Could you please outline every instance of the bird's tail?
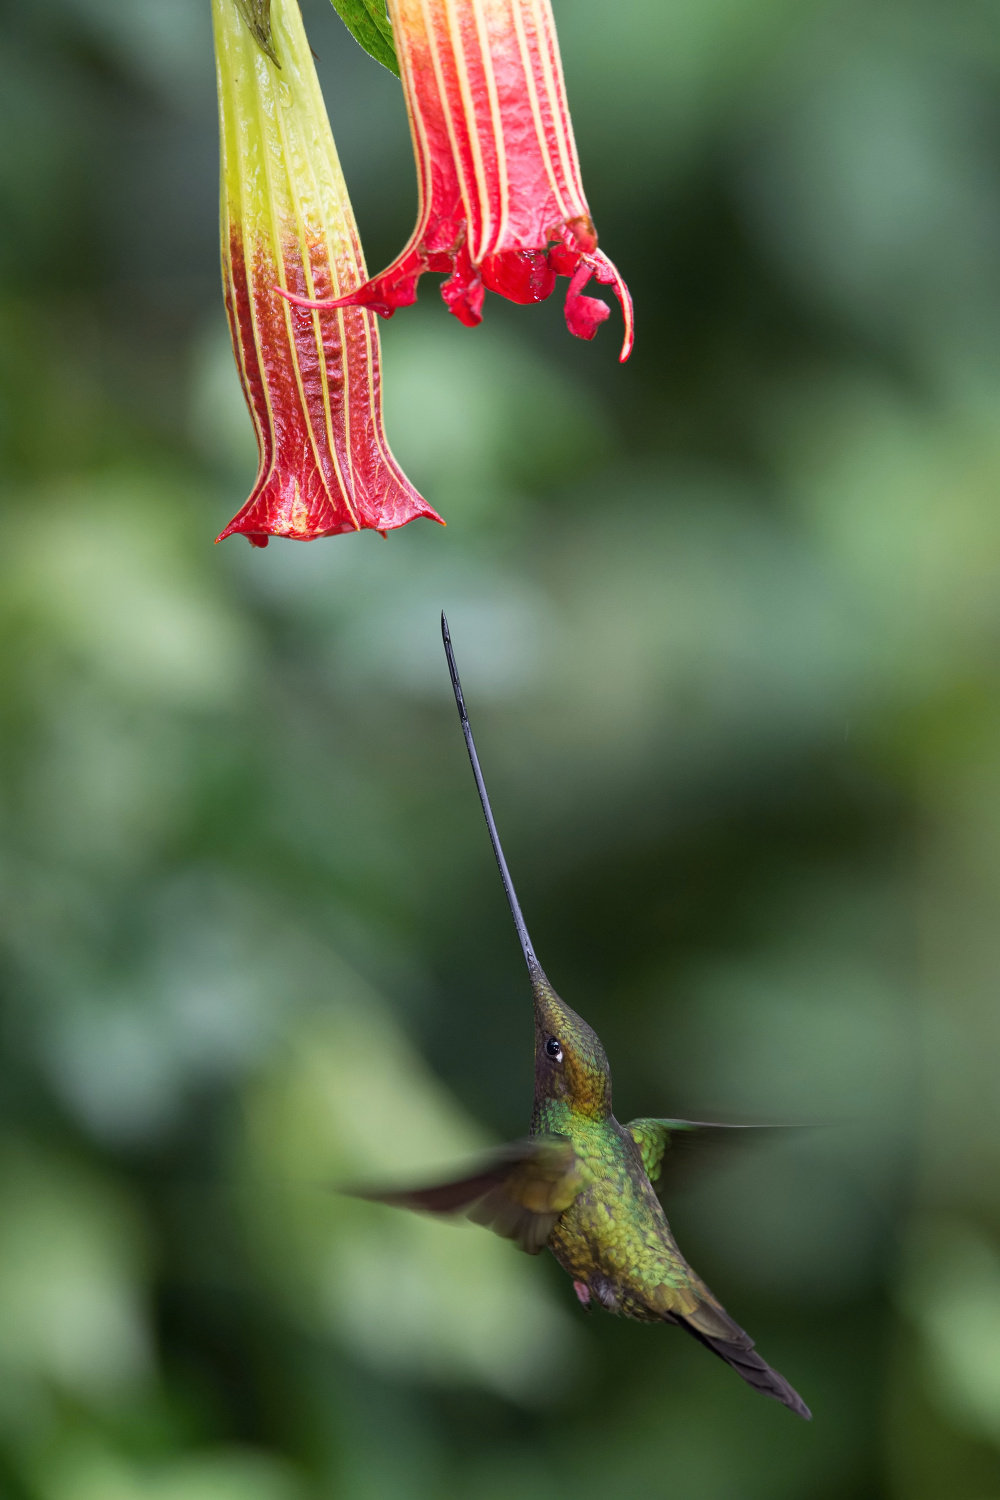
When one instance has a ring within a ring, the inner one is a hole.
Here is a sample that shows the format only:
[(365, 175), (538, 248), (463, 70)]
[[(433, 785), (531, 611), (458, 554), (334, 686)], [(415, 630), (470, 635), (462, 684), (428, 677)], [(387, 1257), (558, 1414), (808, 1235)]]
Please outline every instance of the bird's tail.
[(756, 1352), (753, 1341), (722, 1309), (701, 1304), (693, 1314), (677, 1317), (678, 1321), (685, 1330), (734, 1369), (747, 1383), (762, 1394), (778, 1401), (806, 1420), (811, 1420), (811, 1412), (791, 1385)]

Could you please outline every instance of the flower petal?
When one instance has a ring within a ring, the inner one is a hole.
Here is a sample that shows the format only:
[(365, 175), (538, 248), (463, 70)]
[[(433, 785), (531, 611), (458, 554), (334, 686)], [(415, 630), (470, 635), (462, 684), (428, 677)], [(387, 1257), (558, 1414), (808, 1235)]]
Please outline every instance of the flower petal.
[(304, 540), (366, 528), (386, 531), (420, 516), (441, 520), (403, 476), (387, 445), (382, 426), (379, 342), (376, 317), (368, 308), (353, 305), (331, 313), (290, 305), (286, 293), (299, 303), (349, 296), (366, 277), (357, 233), (296, 0), (272, 0), (271, 45), (281, 69), (262, 50), (231, 0), (213, 0), (218, 72), (222, 157), (223, 277), (234, 352), (258, 438), (260, 464), (252, 495), (218, 539), (240, 532), (260, 547), (271, 534)]
[[(580, 176), (550, 0), (389, 0), (389, 9), (414, 141), (420, 198), (417, 224), (406, 247), (384, 272), (329, 305), (367, 305), (385, 316), (414, 300), (417, 279), (429, 269), (452, 272), (441, 291), (452, 310), (468, 326), (480, 322), (483, 285), (518, 303), (538, 302), (551, 294), (557, 274), (574, 277), (584, 257), (598, 276), (611, 264), (601, 256)], [(580, 299), (578, 287), (568, 300), (570, 329), (589, 339), (602, 317), (596, 299)], [(631, 304), (623, 280), (612, 267), (616, 293), (626, 316), (625, 358), (632, 345)]]

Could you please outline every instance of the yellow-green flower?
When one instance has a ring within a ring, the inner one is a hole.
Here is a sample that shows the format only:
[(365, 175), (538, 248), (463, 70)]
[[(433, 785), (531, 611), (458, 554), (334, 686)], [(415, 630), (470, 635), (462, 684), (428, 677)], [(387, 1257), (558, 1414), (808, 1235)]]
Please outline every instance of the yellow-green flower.
[(258, 439), (261, 464), (251, 496), (218, 539), (239, 532), (260, 547), (273, 535), (305, 540), (367, 528), (386, 531), (420, 516), (441, 520), (404, 477), (386, 442), (382, 425), (379, 338), (375, 314), (362, 306), (320, 311), (290, 305), (280, 292), (331, 300), (347, 295), (367, 279), (353, 214), (296, 0), (212, 0), (220, 114), (222, 198), (221, 222), (223, 279), (235, 357)]

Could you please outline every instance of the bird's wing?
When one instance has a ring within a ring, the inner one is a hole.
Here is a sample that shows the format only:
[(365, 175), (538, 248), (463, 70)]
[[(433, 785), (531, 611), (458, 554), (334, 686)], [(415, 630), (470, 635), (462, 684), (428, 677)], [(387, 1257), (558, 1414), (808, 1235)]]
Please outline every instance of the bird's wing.
[(641, 1118), (630, 1122), (624, 1127), (637, 1144), (647, 1176), (660, 1192), (665, 1186), (674, 1186), (687, 1168), (719, 1147), (761, 1139), (766, 1134), (787, 1127), (764, 1125), (723, 1124), (672, 1119)]
[(465, 1213), (468, 1218), (515, 1242), (529, 1254), (538, 1254), (544, 1247), (559, 1216), (571, 1205), (585, 1181), (571, 1139), (561, 1134), (540, 1134), (502, 1147), (472, 1172), (454, 1180), (419, 1188), (353, 1190), (353, 1195), (395, 1206), (442, 1215)]

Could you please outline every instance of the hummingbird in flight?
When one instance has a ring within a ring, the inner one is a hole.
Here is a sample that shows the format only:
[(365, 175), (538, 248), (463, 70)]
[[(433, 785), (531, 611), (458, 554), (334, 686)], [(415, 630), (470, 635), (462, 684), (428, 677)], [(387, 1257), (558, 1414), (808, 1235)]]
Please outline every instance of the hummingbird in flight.
[(360, 1191), (358, 1197), (438, 1215), (464, 1214), (535, 1255), (547, 1247), (572, 1279), (579, 1303), (637, 1320), (678, 1325), (735, 1370), (750, 1386), (808, 1420), (812, 1414), (792, 1386), (756, 1352), (753, 1340), (732, 1318), (684, 1258), (672, 1233), (658, 1194), (680, 1145), (688, 1141), (717, 1139), (746, 1128), (662, 1118), (639, 1118), (621, 1126), (612, 1113), (611, 1073), (604, 1049), (594, 1030), (555, 993), (536, 957), (502, 850), (470, 726), (446, 618), (442, 612), (442, 636), (465, 741), (494, 852), (533, 989), (535, 1033), (534, 1105), (529, 1136), (503, 1147), (461, 1177), (434, 1185)]

